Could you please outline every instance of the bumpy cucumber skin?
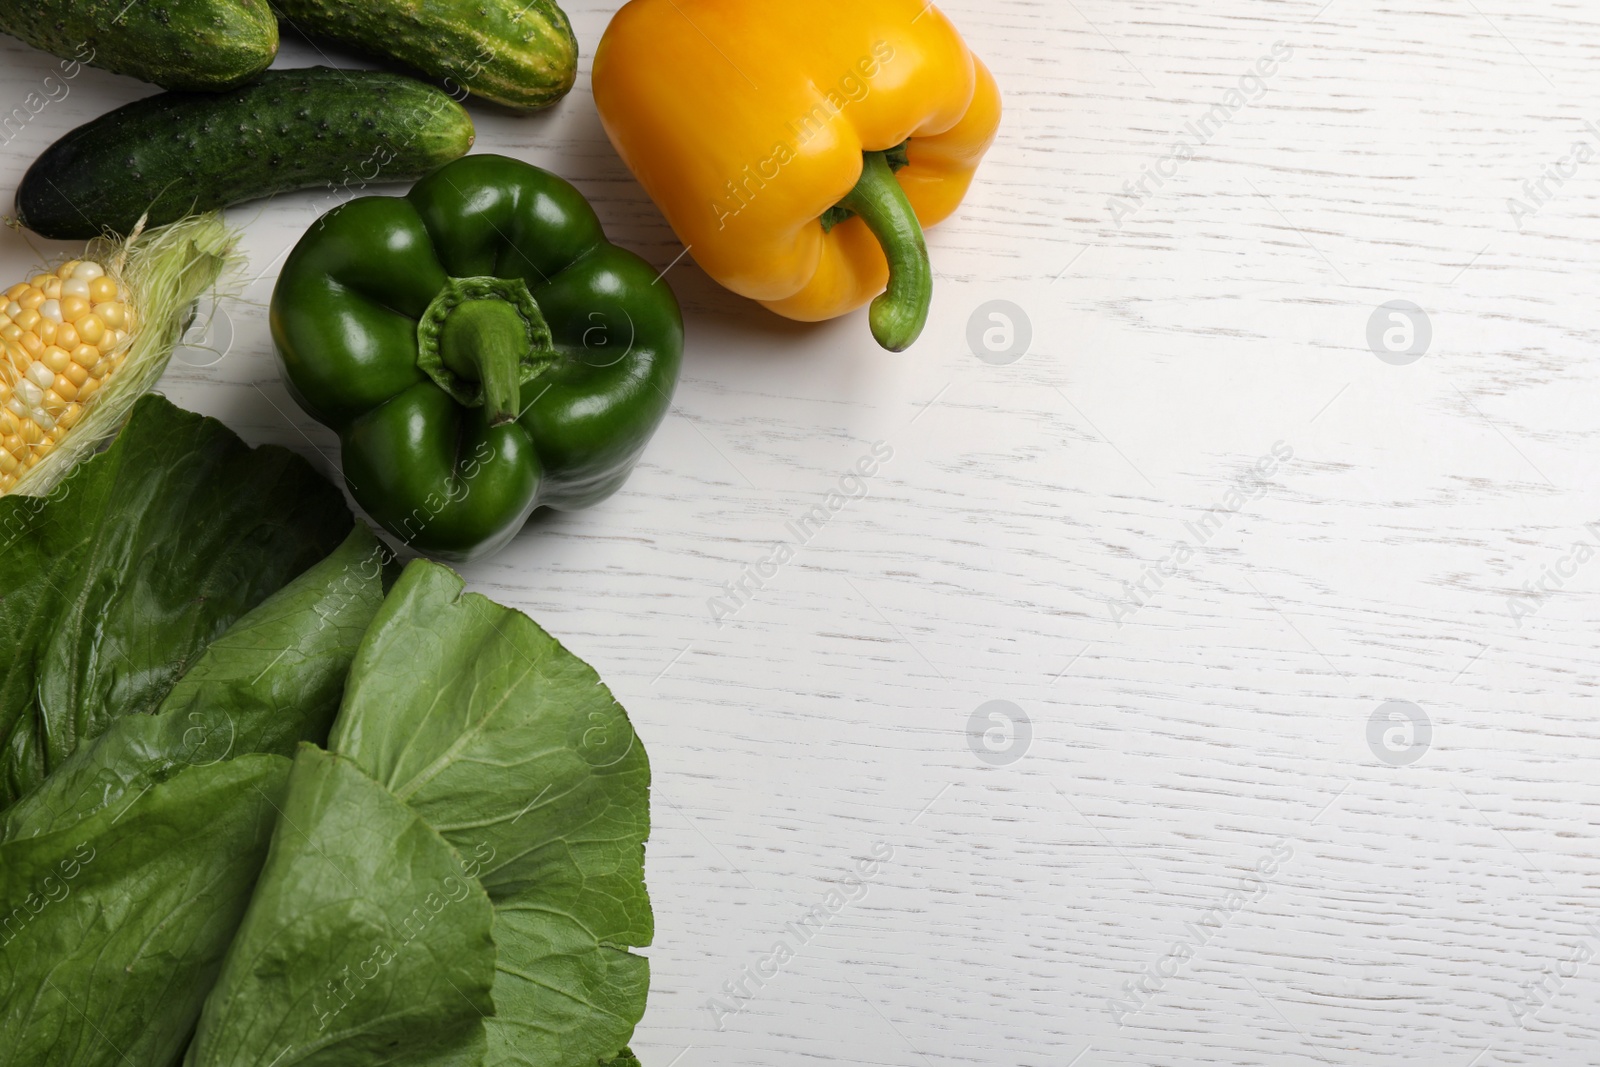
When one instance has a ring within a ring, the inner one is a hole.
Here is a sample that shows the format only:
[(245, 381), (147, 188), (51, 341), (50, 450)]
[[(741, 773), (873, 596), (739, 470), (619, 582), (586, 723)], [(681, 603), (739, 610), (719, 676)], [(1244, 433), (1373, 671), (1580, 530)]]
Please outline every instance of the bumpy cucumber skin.
[(268, 67), (277, 53), (279, 38), (277, 21), (265, 0), (98, 0), (0, 0), (0, 30), (61, 58), (79, 60), (99, 68), (141, 79), (169, 89), (215, 91), (241, 84)]
[(578, 46), (566, 14), (551, 0), (271, 0), (286, 26), (300, 33), (332, 40), (363, 52), (389, 58), (442, 82), (455, 95), (460, 90), (519, 111), (551, 106), (571, 89), (576, 75)]
[(267, 72), (243, 88), (220, 94), (165, 93), (133, 102), (69, 132), (45, 151), (27, 171), (16, 195), (17, 218), (31, 230), (51, 239), (91, 238), (107, 230), (124, 236), (148, 209), (147, 226), (161, 225), (194, 213), (291, 190), (323, 186), (342, 201), (372, 182), (410, 181), (468, 152), (474, 140), (473, 124), (464, 108), (444, 92), (402, 75), (316, 67)]

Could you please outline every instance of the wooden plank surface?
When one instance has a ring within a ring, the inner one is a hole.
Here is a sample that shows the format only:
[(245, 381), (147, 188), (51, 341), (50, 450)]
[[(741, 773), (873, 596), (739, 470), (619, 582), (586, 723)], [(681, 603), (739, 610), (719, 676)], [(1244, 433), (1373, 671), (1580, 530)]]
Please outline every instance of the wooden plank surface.
[[(632, 713), (656, 769), (648, 873), (658, 921), (651, 1004), (635, 1046), (651, 1067), (755, 1067), (833, 1062), (896, 1065), (1592, 1064), (1600, 1061), (1600, 961), (1595, 615), (1600, 580), (1599, 361), (1600, 13), (1575, 3), (1173, 0), (963, 0), (945, 7), (995, 72), (1007, 99), (1004, 129), (961, 214), (930, 234), (938, 291), (926, 339), (901, 356), (877, 351), (860, 316), (812, 328), (785, 323), (718, 289), (685, 257), (666, 274), (686, 308), (690, 346), (674, 410), (625, 490), (592, 512), (541, 519), (501, 557), (465, 569), (473, 587), (527, 611), (597, 667)], [(332, 469), (335, 441), (296, 409), (280, 385), (263, 314), (278, 262), (327, 201), (310, 192), (234, 209), (253, 268), (223, 309), (226, 355), (186, 348), (162, 385), (171, 397)], [(593, 109), (587, 65), (614, 2), (568, 3), (585, 55), (577, 89), (550, 114), (521, 119), (478, 108), (479, 146), (555, 168), (592, 197), (611, 235), (666, 269), (683, 250), (607, 144)], [(3, 146), (5, 189), (55, 136), (150, 87), (87, 69)], [(710, 602), (762, 561), (875, 445), (888, 459), (730, 618), (714, 619)], [(1026, 316), (1032, 343), (1013, 363), (979, 360), (967, 342), (970, 320), (998, 299)], [(23, 102), (56, 61), (0, 38), (0, 112)], [(1431, 335), (1420, 359), (1396, 360), (1407, 322), (1378, 309), (1393, 300), (1420, 307)], [(38, 257), (21, 234), (1, 233), (0, 274), (19, 277)], [(279, 66), (321, 61), (306, 42), (289, 41)]]

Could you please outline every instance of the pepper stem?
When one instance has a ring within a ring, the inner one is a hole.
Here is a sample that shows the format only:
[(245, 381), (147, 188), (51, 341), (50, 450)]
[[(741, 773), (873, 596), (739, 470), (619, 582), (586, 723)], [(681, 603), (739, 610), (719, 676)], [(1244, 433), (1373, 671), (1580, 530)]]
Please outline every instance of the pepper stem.
[(500, 425), (514, 420), (519, 415), (521, 363), (530, 346), (528, 326), (516, 308), (505, 300), (491, 298), (465, 300), (453, 308), (444, 319), (439, 338), (439, 353), (446, 367), (463, 379), (481, 383), (483, 403), (491, 425)]
[(922, 228), (883, 150), (863, 152), (863, 170), (857, 183), (838, 205), (860, 217), (882, 246), (890, 269), (887, 289), (873, 300), (868, 313), (873, 336), (884, 349), (900, 352), (914, 343), (925, 325), (931, 301), (932, 270)]

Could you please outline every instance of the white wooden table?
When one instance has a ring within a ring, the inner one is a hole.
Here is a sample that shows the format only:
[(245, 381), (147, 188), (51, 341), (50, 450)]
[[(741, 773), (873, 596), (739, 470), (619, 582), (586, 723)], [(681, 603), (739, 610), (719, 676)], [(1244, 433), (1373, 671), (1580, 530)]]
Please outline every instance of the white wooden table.
[[(809, 329), (780, 321), (717, 288), (686, 258), (667, 274), (685, 307), (690, 343), (674, 410), (625, 490), (593, 511), (540, 520), (502, 556), (466, 569), (474, 588), (526, 610), (598, 668), (630, 710), (654, 760), (655, 820), (647, 868), (658, 921), (651, 1003), (634, 1045), (650, 1066), (1287, 1064), (1582, 1065), (1600, 1062), (1600, 772), (1595, 615), (1600, 546), (1600, 157), (1600, 13), (1582, 5), (1481, 0), (1222, 0), (1218, 3), (962, 0), (947, 9), (998, 76), (1008, 107), (1002, 133), (961, 215), (931, 233), (938, 295), (926, 338), (901, 356), (876, 350), (860, 316)], [(224, 308), (233, 336), (225, 357), (186, 349), (163, 382), (169, 396), (331, 468), (334, 440), (295, 408), (279, 382), (263, 313), (278, 263), (316, 213), (310, 192), (234, 209), (257, 280)], [(557, 169), (593, 199), (612, 236), (664, 268), (683, 250), (607, 144), (594, 112), (587, 65), (614, 2), (568, 4), (586, 55), (576, 90), (549, 114), (521, 119), (478, 109), (479, 145)], [(4, 196), (51, 139), (151, 87), (88, 69), (2, 149)], [(733, 617), (716, 624), (709, 602), (791, 536), (785, 523), (821, 502), (876, 441), (893, 456)], [(969, 320), (992, 300), (1011, 301), (1032, 329), (1020, 359), (969, 347)], [(0, 111), (22, 101), (56, 61), (0, 38)], [(17, 278), (38, 258), (20, 235), (2, 233), (0, 275)], [(755, 974), (782, 941), (798, 949), (769, 979)], [(317, 62), (305, 43), (287, 43), (279, 65)]]

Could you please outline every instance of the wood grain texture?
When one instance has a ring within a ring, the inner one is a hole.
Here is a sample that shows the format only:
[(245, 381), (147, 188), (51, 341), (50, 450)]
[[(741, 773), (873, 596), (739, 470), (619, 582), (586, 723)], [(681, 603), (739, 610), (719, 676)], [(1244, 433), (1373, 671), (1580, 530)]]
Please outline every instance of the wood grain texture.
[[(926, 339), (901, 356), (877, 351), (860, 316), (811, 328), (784, 323), (717, 289), (685, 258), (667, 274), (685, 306), (691, 343), (674, 411), (624, 491), (592, 512), (541, 519), (503, 555), (466, 570), (473, 588), (530, 612), (610, 681), (647, 741), (657, 776), (648, 872), (658, 919), (652, 998), (635, 1046), (653, 1067), (758, 1067), (815, 1063), (1039, 1065), (1581, 1065), (1600, 1061), (1600, 803), (1594, 619), (1600, 566), (1572, 546), (1595, 545), (1600, 417), (1599, 158), (1581, 163), (1520, 219), (1507, 204), (1585, 141), (1599, 150), (1600, 13), (1576, 4), (1492, 0), (962, 1), (945, 7), (995, 72), (1008, 101), (1003, 132), (962, 213), (931, 234), (938, 293)], [(335, 442), (294, 407), (279, 383), (263, 315), (276, 265), (320, 208), (306, 193), (234, 209), (257, 277), (226, 305), (234, 341), (223, 359), (187, 350), (164, 382), (173, 399), (331, 466)], [(594, 113), (586, 66), (614, 3), (568, 4), (586, 56), (576, 91), (550, 114), (518, 119), (478, 107), (479, 146), (551, 166), (592, 197), (611, 235), (665, 269), (682, 250), (607, 144)], [(771, 550), (878, 440), (894, 457), (720, 627), (707, 603)], [(3, 148), (7, 189), (54, 136), (149, 87), (89, 70)], [(876, 847), (891, 854), (736, 1014), (710, 1009)], [(968, 317), (995, 298), (1023, 308), (1034, 340), (1019, 362), (991, 366), (967, 348)], [(1433, 327), (1426, 355), (1397, 367), (1368, 349), (1368, 320), (1390, 299), (1419, 304)], [(977, 757), (968, 719), (992, 699), (1023, 709), (1032, 739), (1001, 766)], [(1420, 707), (1432, 734), (1415, 763), (1368, 739), (1372, 715), (1391, 699)], [(1185, 160), (1161, 162), (1278, 45), (1290, 54)], [(22, 101), (54, 61), (0, 40), (0, 105)], [(1239, 484), (1250, 498), (1198, 543), (1191, 530)], [(36, 259), (21, 236), (2, 234), (0, 268), (15, 276)], [(1172, 171), (1128, 213), (1114, 207), (1150, 166)], [(1114, 606), (1143, 580), (1146, 604), (1120, 620)], [(311, 46), (289, 41), (279, 65), (319, 61)], [(1547, 574), (1548, 596), (1511, 601)], [(1293, 455), (1251, 476), (1275, 445)]]

